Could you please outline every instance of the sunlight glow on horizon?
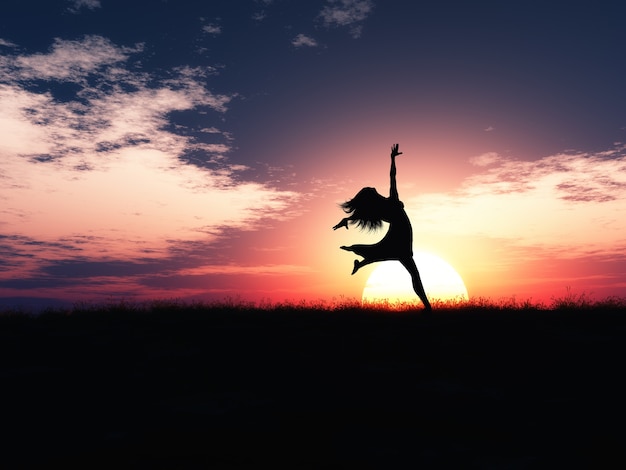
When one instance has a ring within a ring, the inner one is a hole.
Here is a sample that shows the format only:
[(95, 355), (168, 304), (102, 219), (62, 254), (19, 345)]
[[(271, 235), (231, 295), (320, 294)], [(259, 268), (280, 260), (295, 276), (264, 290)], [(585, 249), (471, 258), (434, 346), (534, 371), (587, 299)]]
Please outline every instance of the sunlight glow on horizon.
[[(429, 300), (449, 301), (468, 300), (469, 296), (465, 285), (461, 277), (451, 265), (435, 254), (427, 252), (415, 252), (414, 257), (425, 290)], [(404, 302), (421, 302), (413, 290), (409, 273), (398, 261), (386, 261), (378, 264), (369, 276), (363, 289), (362, 302), (374, 302), (387, 301), (391, 303)]]

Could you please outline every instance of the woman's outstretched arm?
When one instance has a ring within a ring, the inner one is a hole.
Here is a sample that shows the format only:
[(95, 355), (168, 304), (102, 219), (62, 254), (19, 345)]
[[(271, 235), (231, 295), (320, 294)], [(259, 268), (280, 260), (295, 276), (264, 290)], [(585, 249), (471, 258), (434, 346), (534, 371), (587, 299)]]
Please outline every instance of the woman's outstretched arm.
[(333, 230), (336, 230), (341, 227), (346, 227), (344, 228), (348, 229), (348, 218), (343, 218), (340, 222), (333, 227)]
[(348, 222), (352, 221), (354, 218), (354, 216), (350, 216), (350, 217), (343, 218), (340, 222), (333, 227), (333, 230), (337, 230), (338, 228), (345, 227), (347, 230), (348, 228)]
[(390, 198), (397, 200), (399, 200), (399, 196), (397, 188), (396, 177), (396, 172), (395, 157), (403, 153), (398, 151), (399, 143), (391, 146), (391, 158), (390, 181)]

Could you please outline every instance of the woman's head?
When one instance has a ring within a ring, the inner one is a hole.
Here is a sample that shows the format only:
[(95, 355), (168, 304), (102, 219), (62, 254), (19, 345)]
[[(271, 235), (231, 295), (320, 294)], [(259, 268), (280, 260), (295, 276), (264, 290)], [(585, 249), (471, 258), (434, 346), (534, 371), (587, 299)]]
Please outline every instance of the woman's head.
[(375, 230), (382, 226), (383, 216), (385, 212), (385, 207), (388, 199), (381, 195), (372, 187), (365, 187), (358, 192), (355, 197), (341, 205), (342, 209), (347, 213), (352, 215), (352, 222), (362, 229)]

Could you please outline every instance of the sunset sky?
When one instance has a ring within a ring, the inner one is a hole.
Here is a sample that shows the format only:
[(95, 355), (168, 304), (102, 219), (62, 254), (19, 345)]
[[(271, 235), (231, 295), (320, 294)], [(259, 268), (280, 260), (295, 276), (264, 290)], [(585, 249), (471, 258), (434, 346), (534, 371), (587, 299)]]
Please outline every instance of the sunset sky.
[(0, 8), (0, 307), (31, 303), (155, 299), (332, 300), (360, 298), (372, 265), (351, 276), (353, 256), (338, 247), (384, 236), (331, 229), (344, 215), (338, 205), (368, 185), (388, 195), (389, 146), (399, 142), (398, 187), (414, 228), (414, 249), (438, 255), (458, 270), (471, 297), (532, 299), (541, 302), (566, 295), (567, 288), (597, 297), (626, 296), (626, 5), (616, 1), (551, 2), (355, 0), (44, 0), (7, 0)]

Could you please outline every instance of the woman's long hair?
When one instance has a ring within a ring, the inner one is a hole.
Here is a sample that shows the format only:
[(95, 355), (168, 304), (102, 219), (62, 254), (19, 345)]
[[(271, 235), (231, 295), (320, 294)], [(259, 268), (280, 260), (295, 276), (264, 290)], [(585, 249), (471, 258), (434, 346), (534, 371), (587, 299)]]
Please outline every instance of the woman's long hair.
[(386, 198), (378, 193), (375, 188), (369, 187), (365, 187), (358, 192), (353, 198), (340, 205), (347, 214), (351, 214), (353, 218), (349, 223), (356, 224), (359, 229), (371, 231), (382, 228), (383, 216), (385, 210), (385, 206)]

